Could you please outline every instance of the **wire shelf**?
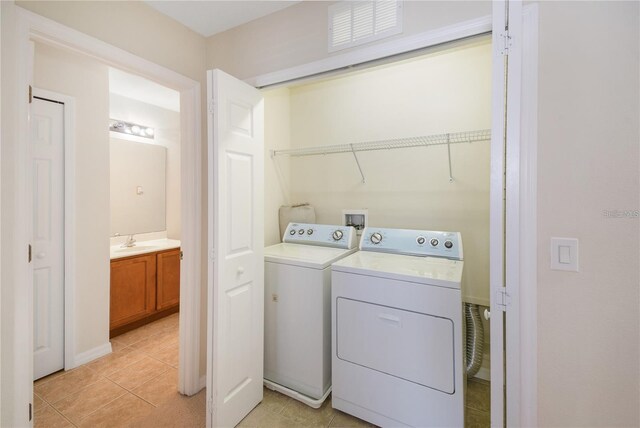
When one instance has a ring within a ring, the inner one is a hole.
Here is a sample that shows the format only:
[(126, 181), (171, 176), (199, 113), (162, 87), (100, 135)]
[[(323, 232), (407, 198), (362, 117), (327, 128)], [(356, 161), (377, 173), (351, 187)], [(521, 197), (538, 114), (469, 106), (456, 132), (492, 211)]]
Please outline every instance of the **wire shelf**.
[(405, 148), (425, 146), (430, 146), (487, 141), (491, 139), (491, 133), (490, 129), (452, 133), (394, 139), (355, 143), (283, 150), (272, 150), (272, 157), (286, 155), (294, 157), (319, 155), (323, 155), (341, 153), (352, 153), (366, 151), (385, 150)]

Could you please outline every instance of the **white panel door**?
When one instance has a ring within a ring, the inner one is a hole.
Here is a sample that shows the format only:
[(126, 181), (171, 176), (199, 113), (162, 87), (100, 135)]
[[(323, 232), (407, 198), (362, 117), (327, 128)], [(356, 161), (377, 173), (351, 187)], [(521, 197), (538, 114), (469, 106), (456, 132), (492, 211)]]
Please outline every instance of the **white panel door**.
[(64, 105), (60, 103), (34, 98), (31, 105), (30, 124), (30, 157), (32, 176), (32, 257), (34, 317), (33, 321), (34, 380), (64, 368), (64, 259), (63, 238), (64, 234), (63, 131), (63, 123)]
[(263, 247), (264, 181), (263, 101), (261, 93), (256, 89), (219, 70), (208, 71), (209, 115), (209, 182), (209, 303), (207, 407), (207, 426), (230, 427), (237, 425), (263, 398), (264, 272)]

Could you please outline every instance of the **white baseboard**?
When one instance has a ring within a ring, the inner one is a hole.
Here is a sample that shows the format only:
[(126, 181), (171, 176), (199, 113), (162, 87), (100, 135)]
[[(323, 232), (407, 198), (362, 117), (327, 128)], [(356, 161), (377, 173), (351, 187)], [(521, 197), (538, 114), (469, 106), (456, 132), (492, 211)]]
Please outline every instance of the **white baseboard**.
[(104, 344), (81, 353), (75, 355), (73, 359), (73, 367), (65, 367), (65, 370), (69, 370), (92, 361), (106, 355), (110, 354), (112, 351), (112, 347), (110, 341)]

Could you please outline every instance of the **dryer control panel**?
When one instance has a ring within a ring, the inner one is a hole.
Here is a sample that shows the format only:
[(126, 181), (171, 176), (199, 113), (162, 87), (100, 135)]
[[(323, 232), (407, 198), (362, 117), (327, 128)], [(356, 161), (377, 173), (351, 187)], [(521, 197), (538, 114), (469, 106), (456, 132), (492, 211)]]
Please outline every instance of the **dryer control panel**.
[(342, 249), (351, 249), (357, 247), (357, 239), (356, 228), (349, 226), (296, 223), (289, 223), (283, 237), (283, 242), (330, 247)]
[(463, 260), (462, 238), (460, 232), (431, 231), (383, 228), (366, 227), (363, 232), (360, 243), (360, 251), (373, 251), (416, 256), (426, 256), (439, 257), (456, 260)]

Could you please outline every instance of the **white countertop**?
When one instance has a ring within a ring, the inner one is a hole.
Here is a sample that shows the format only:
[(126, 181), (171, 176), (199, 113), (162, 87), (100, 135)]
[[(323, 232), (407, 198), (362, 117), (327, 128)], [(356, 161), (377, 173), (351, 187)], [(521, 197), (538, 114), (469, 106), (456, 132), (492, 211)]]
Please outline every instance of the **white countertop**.
[(124, 248), (120, 245), (115, 245), (110, 247), (110, 259), (112, 260), (127, 257), (172, 249), (180, 247), (181, 243), (179, 240), (167, 239), (159, 239), (155, 240), (143, 241), (136, 242), (134, 246)]

